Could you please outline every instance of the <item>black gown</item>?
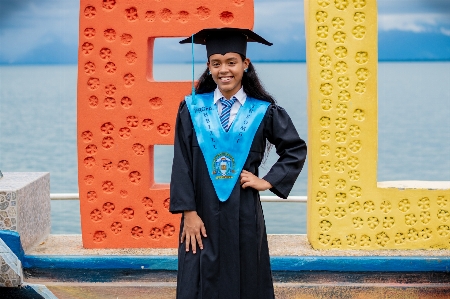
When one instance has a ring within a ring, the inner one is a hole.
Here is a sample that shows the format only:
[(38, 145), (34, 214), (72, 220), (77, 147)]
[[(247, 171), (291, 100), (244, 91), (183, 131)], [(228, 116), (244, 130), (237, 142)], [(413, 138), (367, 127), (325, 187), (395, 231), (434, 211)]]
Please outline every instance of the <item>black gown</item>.
[[(188, 109), (184, 101), (180, 104), (176, 124), (174, 146), (174, 155), (170, 188), (170, 212), (180, 213), (186, 210), (196, 210), (206, 227), (207, 238), (203, 238), (204, 250), (197, 249), (197, 254), (185, 251), (185, 244), (179, 244), (178, 257), (177, 299), (218, 299), (265, 299), (274, 298), (274, 294), (266, 231), (262, 208), (258, 191), (252, 188), (241, 188), (238, 180), (228, 200), (220, 203), (213, 187), (202, 152), (199, 146)], [(267, 140), (275, 146), (279, 158), (264, 178), (273, 185), (271, 191), (280, 197), (286, 198), (302, 168), (306, 157), (306, 144), (299, 136), (290, 118), (284, 109), (275, 105), (270, 105), (255, 135), (244, 169), (258, 175), (258, 169), (263, 159)], [(180, 233), (184, 227), (182, 217)]]

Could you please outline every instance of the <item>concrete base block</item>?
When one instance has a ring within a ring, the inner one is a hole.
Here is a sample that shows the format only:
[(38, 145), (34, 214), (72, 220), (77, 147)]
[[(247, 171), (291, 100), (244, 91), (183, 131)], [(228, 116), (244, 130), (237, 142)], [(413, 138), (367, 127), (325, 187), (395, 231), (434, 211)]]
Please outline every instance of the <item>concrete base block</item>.
[(0, 182), (0, 230), (7, 230), (19, 232), (21, 238), (22, 246), (25, 251), (33, 247), (42, 241), (49, 235), (51, 228), (50, 195), (50, 177), (49, 173), (6, 172)]
[(0, 238), (0, 287), (16, 287), (20, 286), (23, 282), (23, 277), (22, 266), (21, 262), (18, 258)]

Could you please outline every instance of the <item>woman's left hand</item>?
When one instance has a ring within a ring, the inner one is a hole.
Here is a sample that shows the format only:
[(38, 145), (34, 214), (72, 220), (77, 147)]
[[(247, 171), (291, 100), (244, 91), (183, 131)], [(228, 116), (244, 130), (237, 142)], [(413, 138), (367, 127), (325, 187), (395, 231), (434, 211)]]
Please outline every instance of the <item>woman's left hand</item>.
[(253, 188), (259, 191), (264, 191), (269, 189), (273, 187), (270, 183), (263, 179), (259, 178), (249, 171), (244, 170), (241, 172), (240, 179), (240, 183), (242, 188), (252, 187)]

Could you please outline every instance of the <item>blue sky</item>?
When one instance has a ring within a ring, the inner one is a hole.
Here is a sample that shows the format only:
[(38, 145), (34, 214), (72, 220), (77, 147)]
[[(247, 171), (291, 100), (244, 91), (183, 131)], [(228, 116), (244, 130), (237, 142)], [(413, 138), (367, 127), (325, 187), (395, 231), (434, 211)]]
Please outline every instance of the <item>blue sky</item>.
[[(0, 64), (75, 64), (77, 60), (78, 26), (79, 0), (0, 0)], [(379, 60), (450, 60), (450, 0), (378, 0), (379, 18)], [(274, 43), (274, 47), (266, 47), (262, 52), (260, 46), (250, 45), (251, 58), (255, 61), (305, 61), (305, 47), (303, 9), (303, 0), (255, 0), (255, 31)], [(157, 40), (155, 51), (155, 62), (174, 62), (189, 61), (189, 49), (180, 47), (175, 40)], [(200, 53), (197, 57), (203, 57)]]

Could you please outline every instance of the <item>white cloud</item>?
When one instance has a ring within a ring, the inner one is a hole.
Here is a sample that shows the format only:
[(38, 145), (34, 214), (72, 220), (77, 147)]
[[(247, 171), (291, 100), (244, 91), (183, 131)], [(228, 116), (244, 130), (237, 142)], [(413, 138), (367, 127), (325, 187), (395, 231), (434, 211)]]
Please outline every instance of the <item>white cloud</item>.
[(440, 29), (441, 33), (447, 36), (450, 36), (450, 29), (448, 29), (441, 27)]
[(280, 1), (262, 2), (255, 3), (255, 31), (266, 35), (264, 37), (271, 41), (276, 41), (286, 43), (290, 42), (292, 40), (304, 40), (304, 13), (302, 1), (290, 0), (292, 1)]
[(269, 27), (286, 28), (303, 22), (304, 15), (303, 10), (303, 4), (298, 1), (276, 1), (276, 3), (272, 2), (267, 2), (259, 3), (255, 4), (255, 24), (259, 27)]
[(447, 14), (431, 13), (417, 13), (413, 14), (380, 14), (378, 17), (378, 27), (380, 31), (390, 31), (394, 30), (403, 31), (407, 31), (416, 33), (437, 31), (440, 24), (449, 22), (449, 17)]
[(30, 3), (23, 9), (15, 12), (14, 19), (10, 21), (4, 28), (0, 28), (0, 55), (2, 59), (11, 62), (17, 61), (32, 50), (38, 47), (56, 40), (65, 44), (73, 44), (76, 46), (78, 34), (78, 5), (71, 2), (59, 2), (54, 1), (45, 3), (45, 5), (40, 6), (35, 3)]

